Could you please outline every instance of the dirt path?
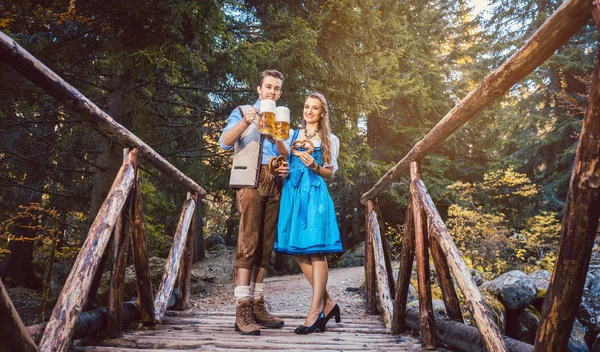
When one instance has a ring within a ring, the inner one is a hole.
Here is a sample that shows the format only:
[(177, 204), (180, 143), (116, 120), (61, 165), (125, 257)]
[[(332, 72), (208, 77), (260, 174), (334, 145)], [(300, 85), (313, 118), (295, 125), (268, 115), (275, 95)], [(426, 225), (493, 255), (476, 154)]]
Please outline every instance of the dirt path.
[[(310, 303), (312, 289), (302, 274), (298, 275), (288, 275), (269, 277), (265, 278), (265, 295), (274, 312), (281, 311), (290, 312), (307, 313)], [(345, 314), (359, 317), (364, 315), (364, 302), (358, 290), (363, 281), (364, 273), (364, 267), (332, 269), (329, 271), (328, 290), (330, 294), (339, 305), (342, 311), (342, 316)], [(217, 282), (209, 286), (206, 291), (192, 296), (191, 304), (197, 309), (205, 311), (234, 311), (234, 300), (233, 295), (234, 285), (230, 282)]]

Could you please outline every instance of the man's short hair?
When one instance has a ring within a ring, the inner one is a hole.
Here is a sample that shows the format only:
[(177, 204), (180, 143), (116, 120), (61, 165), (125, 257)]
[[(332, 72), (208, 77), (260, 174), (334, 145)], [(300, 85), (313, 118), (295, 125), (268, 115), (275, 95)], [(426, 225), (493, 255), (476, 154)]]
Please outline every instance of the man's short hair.
[(281, 80), (283, 86), (284, 77), (282, 73), (276, 70), (266, 70), (261, 73), (259, 82), (259, 86), (262, 87), (262, 84), (266, 76), (271, 76)]

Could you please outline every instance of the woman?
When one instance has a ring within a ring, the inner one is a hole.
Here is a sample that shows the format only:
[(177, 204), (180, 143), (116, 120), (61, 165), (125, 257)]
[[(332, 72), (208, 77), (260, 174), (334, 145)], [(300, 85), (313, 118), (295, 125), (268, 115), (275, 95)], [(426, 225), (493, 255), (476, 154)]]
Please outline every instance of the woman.
[(338, 168), (337, 161), (339, 150), (339, 139), (330, 132), (327, 100), (321, 93), (313, 92), (306, 98), (304, 106), (302, 128), (292, 132), (292, 141), (310, 140), (314, 146), (312, 153), (308, 153), (306, 148), (295, 149), (290, 158), (290, 173), (283, 187), (281, 198), (277, 238), (275, 244), (275, 251), (293, 255), (313, 289), (311, 304), (304, 324), (294, 331), (299, 334), (306, 334), (318, 331), (324, 331), (326, 323), (335, 316), (336, 322), (340, 322), (340, 312), (339, 307), (328, 294), (326, 287), (328, 276), (327, 253), (342, 252), (342, 246), (333, 203), (324, 180), (331, 177)]

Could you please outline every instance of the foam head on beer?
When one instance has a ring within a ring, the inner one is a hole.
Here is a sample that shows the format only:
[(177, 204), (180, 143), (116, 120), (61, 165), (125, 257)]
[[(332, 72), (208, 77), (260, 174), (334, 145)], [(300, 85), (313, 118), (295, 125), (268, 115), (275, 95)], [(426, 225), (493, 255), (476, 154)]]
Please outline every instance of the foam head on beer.
[(273, 138), (277, 140), (286, 140), (289, 138), (290, 120), (290, 110), (286, 107), (281, 106), (276, 108), (276, 113), (275, 122), (273, 130)]
[(276, 104), (274, 100), (264, 99), (260, 101), (258, 117), (258, 129), (261, 134), (272, 135), (275, 122)]

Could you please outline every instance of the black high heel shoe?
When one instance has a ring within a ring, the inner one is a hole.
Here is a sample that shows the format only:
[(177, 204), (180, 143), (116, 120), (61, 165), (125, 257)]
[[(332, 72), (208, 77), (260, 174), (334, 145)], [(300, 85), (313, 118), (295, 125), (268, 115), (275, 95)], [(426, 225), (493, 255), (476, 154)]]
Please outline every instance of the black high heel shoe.
[(323, 312), (321, 311), (317, 319), (312, 325), (308, 327), (303, 325), (296, 328), (294, 332), (297, 334), (309, 334), (315, 332), (319, 332), (317, 331), (324, 332), (325, 330), (325, 317)]
[(335, 321), (336, 323), (340, 323), (341, 322), (341, 318), (340, 309), (337, 303), (335, 305), (327, 315), (325, 318), (325, 324), (327, 324), (330, 319), (335, 316)]

